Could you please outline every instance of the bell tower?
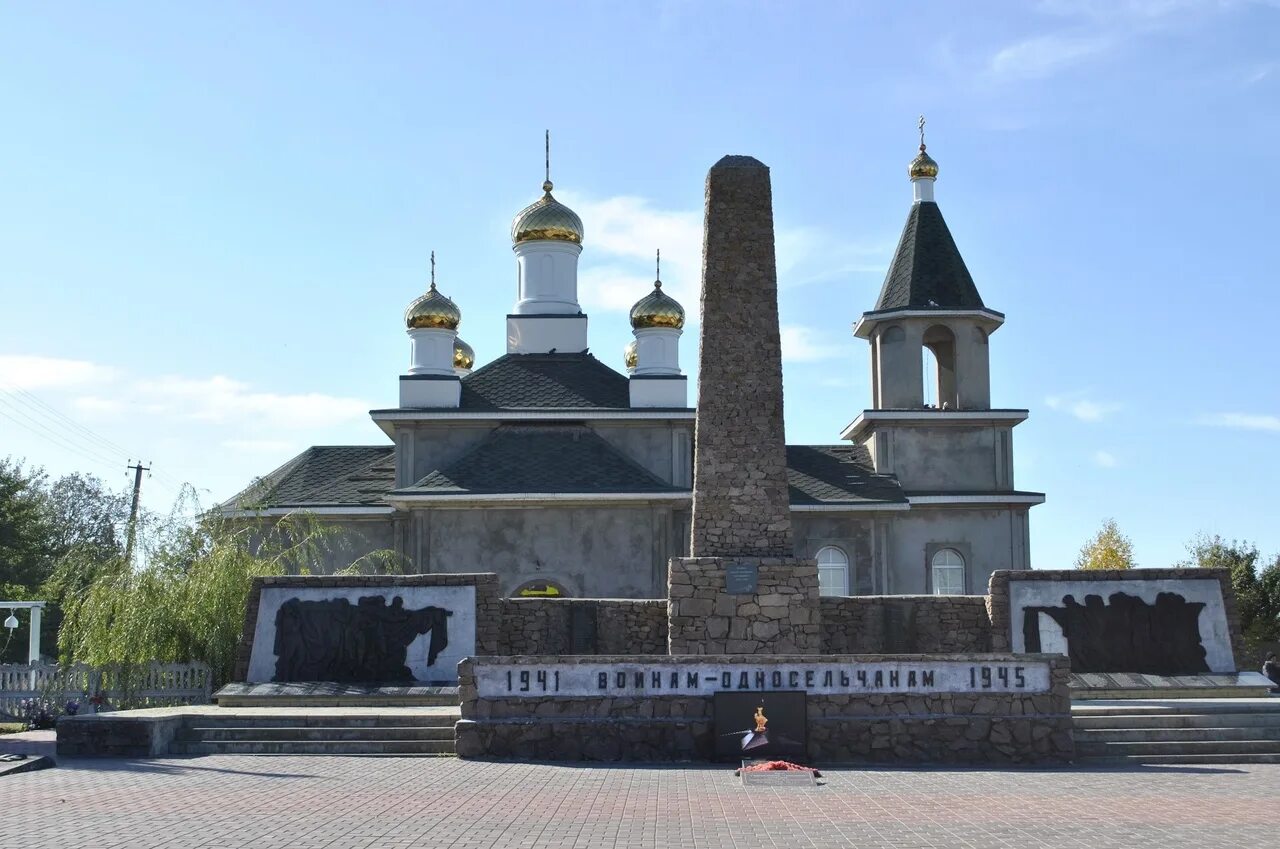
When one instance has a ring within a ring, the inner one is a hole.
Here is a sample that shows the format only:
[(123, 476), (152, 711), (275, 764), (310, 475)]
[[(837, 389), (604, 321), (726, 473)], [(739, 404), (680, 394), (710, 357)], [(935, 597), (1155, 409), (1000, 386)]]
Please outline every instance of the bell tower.
[(868, 446), (879, 472), (897, 474), (905, 489), (921, 492), (997, 492), (1013, 490), (1011, 427), (1026, 419), (1028, 411), (992, 409), (989, 354), (990, 336), (1004, 323), (1004, 314), (986, 307), (933, 196), (939, 165), (925, 150), (924, 117), (920, 119), (920, 149), (907, 168), (914, 194), (907, 220), (874, 309), (864, 313), (854, 326), (854, 334), (870, 343), (872, 405), (846, 429), (842, 437)]

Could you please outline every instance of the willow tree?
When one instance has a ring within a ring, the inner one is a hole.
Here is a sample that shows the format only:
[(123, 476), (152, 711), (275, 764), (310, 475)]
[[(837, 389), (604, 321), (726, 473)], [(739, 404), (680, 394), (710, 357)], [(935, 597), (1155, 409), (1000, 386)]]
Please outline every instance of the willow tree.
[[(177, 507), (170, 516), (141, 523), (139, 541), (144, 557), (134, 564), (119, 558), (107, 563), (68, 563), (49, 584), (61, 590), (65, 618), (58, 638), (62, 661), (118, 670), (136, 669), (150, 662), (203, 662), (211, 666), (215, 687), (230, 679), (250, 588), (255, 577), (310, 573), (311, 564), (322, 560), (340, 538), (340, 533), (303, 512), (268, 521), (229, 520), (211, 512), (187, 519)], [(376, 552), (355, 560), (344, 572), (397, 571), (397, 560), (391, 552)]]

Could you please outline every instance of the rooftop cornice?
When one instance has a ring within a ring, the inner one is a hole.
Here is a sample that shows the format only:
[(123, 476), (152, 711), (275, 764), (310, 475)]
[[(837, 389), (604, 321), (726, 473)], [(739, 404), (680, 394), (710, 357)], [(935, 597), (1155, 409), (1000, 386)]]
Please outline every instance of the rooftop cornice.
[(969, 427), (986, 424), (1015, 426), (1029, 417), (1029, 410), (1023, 409), (954, 410), (931, 409), (916, 409), (912, 410), (864, 410), (841, 433), (841, 440), (859, 441), (865, 432), (877, 424), (890, 424), (902, 426), (943, 427)]
[(969, 309), (958, 309), (923, 307), (905, 307), (899, 308), (864, 312), (853, 326), (854, 337), (868, 339), (877, 324), (888, 321), (911, 319), (928, 319), (965, 318), (978, 319), (988, 326), (988, 332), (992, 332), (1005, 322), (1005, 314), (987, 308)]

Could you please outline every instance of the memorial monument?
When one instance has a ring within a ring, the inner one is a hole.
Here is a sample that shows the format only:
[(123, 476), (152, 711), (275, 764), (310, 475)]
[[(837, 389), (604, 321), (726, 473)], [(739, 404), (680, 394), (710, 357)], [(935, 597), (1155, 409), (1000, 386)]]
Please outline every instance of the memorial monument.
[(699, 411), (695, 426), (694, 481), (690, 557), (672, 559), (669, 569), (669, 653), (674, 654), (806, 654), (820, 651), (817, 563), (793, 558), (784, 432), (780, 335), (770, 173), (760, 161), (746, 156), (725, 156), (710, 169), (706, 182), (699, 374)]
[(460, 720), (455, 728), (458, 755), (564, 760), (670, 760), (786, 756), (828, 761), (1049, 761), (1070, 759), (1073, 751), (1066, 657), (1037, 654), (823, 654), (817, 563), (794, 558), (789, 515), (770, 169), (750, 156), (725, 156), (711, 168), (706, 181), (698, 414), (696, 419), (691, 551), (668, 564), (667, 655), (518, 655), (465, 658), (459, 665)]

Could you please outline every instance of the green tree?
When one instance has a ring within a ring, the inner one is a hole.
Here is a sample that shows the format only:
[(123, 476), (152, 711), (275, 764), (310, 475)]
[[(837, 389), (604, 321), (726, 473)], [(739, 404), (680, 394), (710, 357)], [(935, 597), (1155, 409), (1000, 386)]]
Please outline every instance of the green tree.
[(0, 461), (0, 585), (11, 593), (39, 586), (48, 576), (53, 566), (53, 530), (45, 493), (46, 480), (43, 472), (26, 470), (20, 462), (8, 457)]
[[(109, 491), (97, 477), (80, 474), (67, 475), (51, 482), (43, 470), (26, 470), (20, 461), (0, 460), (0, 597), (18, 600), (51, 600), (42, 620), (42, 646), (53, 651), (62, 615), (57, 599), (88, 583), (89, 576), (76, 587), (49, 585), (53, 574), (66, 571), (67, 563), (75, 563), (88, 576), (121, 555), (121, 532), (128, 518), (129, 502), (126, 495)], [(12, 633), (0, 636), (0, 662), (25, 662), (27, 658), (27, 638), (11, 639)]]
[(1191, 558), (1178, 565), (1208, 568), (1229, 569), (1247, 653), (1255, 654), (1263, 644), (1280, 641), (1280, 556), (1262, 570), (1258, 569), (1260, 554), (1255, 544), (1237, 540), (1228, 541), (1217, 535), (1199, 534), (1186, 545)]
[(1104, 521), (1099, 532), (1083, 546), (1075, 563), (1076, 569), (1134, 569), (1136, 565), (1133, 555), (1131, 541), (1120, 532), (1114, 519), (1109, 518)]
[[(129, 564), (120, 557), (88, 573), (79, 561), (66, 560), (53, 582), (76, 590), (61, 597), (66, 616), (59, 637), (62, 660), (100, 667), (133, 668), (149, 662), (206, 662), (213, 671), (215, 687), (230, 680), (252, 580), (260, 576), (309, 573), (310, 567), (343, 541), (340, 532), (302, 512), (268, 523), (230, 521), (210, 511), (191, 521), (180, 506), (168, 518), (151, 517), (139, 527), (139, 544), (145, 555), (143, 565)], [(395, 571), (400, 563), (393, 552), (379, 551), (354, 560), (346, 572)]]

